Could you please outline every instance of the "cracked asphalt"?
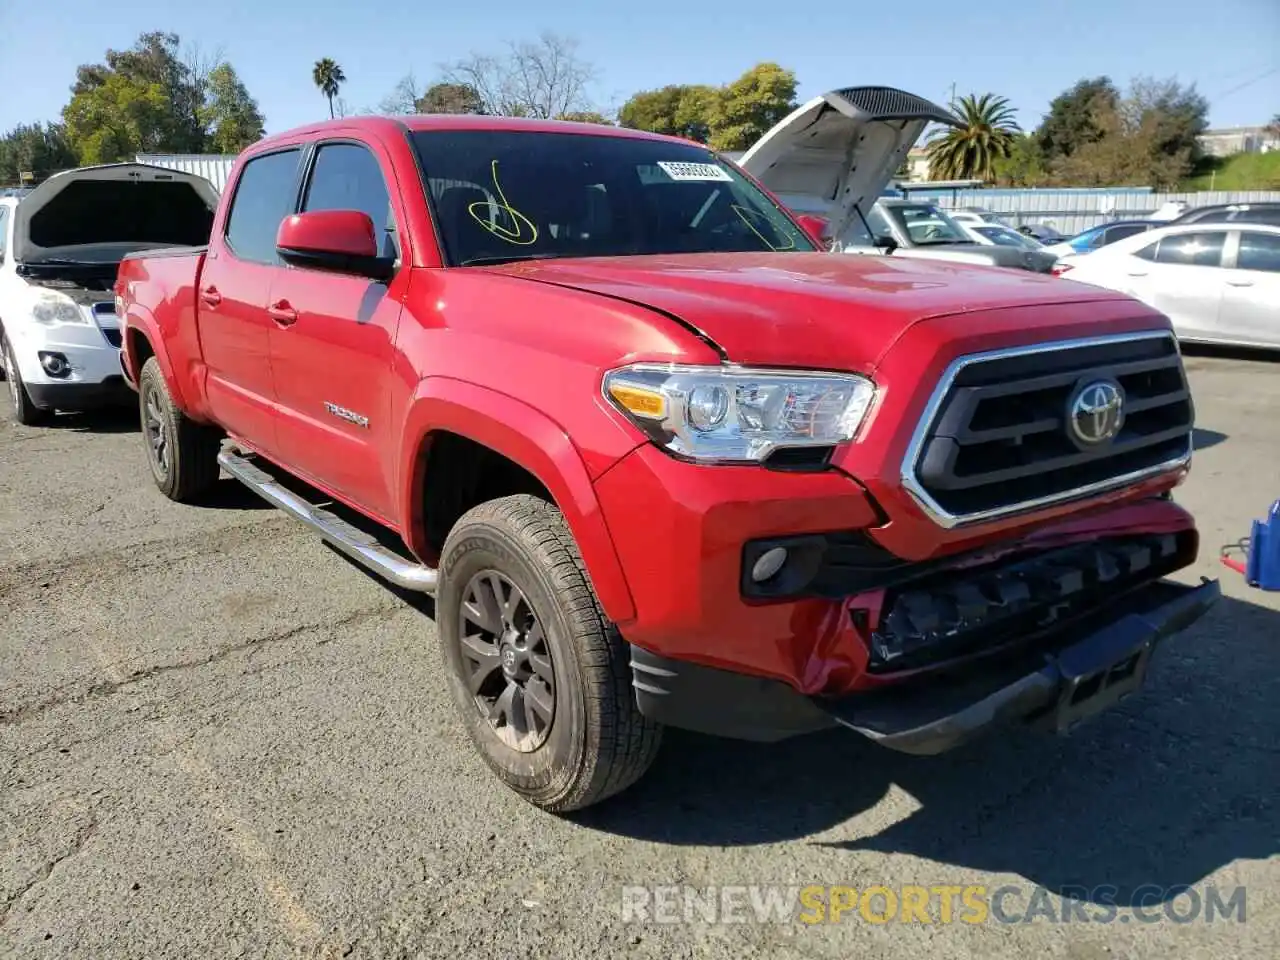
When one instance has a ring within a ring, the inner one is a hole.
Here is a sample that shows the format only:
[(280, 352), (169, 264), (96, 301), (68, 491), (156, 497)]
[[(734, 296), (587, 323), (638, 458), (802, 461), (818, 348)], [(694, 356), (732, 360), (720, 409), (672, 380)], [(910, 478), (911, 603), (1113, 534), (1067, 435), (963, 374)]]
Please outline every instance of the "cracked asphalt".
[[(1055, 957), (1260, 958), (1277, 955), (1280, 898), (1280, 595), (1252, 590), (1217, 562), (1217, 544), (1238, 539), (1280, 494), (1280, 361), (1204, 355), (1188, 358), (1200, 425), (1194, 474), (1177, 497), (1199, 516), (1203, 557), (1182, 579), (1221, 575), (1227, 597), (1211, 616), (1160, 652), (1144, 691), (1065, 740), (1023, 731), (932, 760), (901, 757), (837, 732), (765, 747), (672, 733), (651, 776), (616, 801), (568, 820), (543, 815), (500, 787), (463, 739), (439, 672), (431, 610), (391, 592), (226, 478), (211, 506), (178, 507), (153, 489), (131, 418), (63, 416), (52, 429), (13, 426), (5, 394), (0, 405), (0, 953), (8, 958), (370, 957), (725, 958)], [(1016, 918), (1039, 896), (1043, 907), (1024, 923), (872, 923), (853, 909), (831, 924), (732, 922), (623, 922), (624, 886), (725, 885), (1014, 886), (1003, 915)], [(1244, 886), (1245, 922), (1193, 915), (1214, 886), (1223, 897)], [(1109, 898), (1121, 907), (1110, 922), (1080, 920)]]

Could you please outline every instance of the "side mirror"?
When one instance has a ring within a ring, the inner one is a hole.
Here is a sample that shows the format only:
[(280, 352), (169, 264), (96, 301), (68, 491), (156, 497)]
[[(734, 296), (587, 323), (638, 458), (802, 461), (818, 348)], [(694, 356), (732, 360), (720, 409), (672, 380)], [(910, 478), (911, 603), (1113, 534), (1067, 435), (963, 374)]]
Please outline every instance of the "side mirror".
[(394, 258), (380, 256), (373, 223), (367, 214), (354, 210), (327, 210), (307, 212), (292, 215), (281, 221), (276, 240), (277, 252), (284, 261), (293, 265), (353, 274), (379, 280), (389, 279), (394, 271)]
[(810, 238), (820, 246), (825, 246), (830, 238), (830, 223), (826, 218), (810, 214), (796, 215), (796, 220)]
[(894, 238), (889, 235), (882, 234), (874, 236), (873, 245), (877, 248), (883, 249), (890, 253), (898, 248), (898, 244)]

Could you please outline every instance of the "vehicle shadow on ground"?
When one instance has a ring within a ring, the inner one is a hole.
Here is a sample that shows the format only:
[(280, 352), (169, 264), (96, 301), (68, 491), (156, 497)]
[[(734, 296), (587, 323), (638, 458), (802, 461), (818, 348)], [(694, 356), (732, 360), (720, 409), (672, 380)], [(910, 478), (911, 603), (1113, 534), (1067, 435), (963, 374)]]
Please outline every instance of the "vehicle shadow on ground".
[[(915, 758), (880, 749), (850, 733), (832, 731), (773, 745), (754, 745), (670, 731), (658, 762), (645, 780), (615, 800), (577, 815), (581, 825), (615, 834), (673, 845), (737, 846), (771, 843), (824, 834), (811, 843), (837, 851), (901, 853), (979, 871), (1016, 874), (1073, 899), (1109, 901), (1124, 906), (1151, 902), (1153, 884), (1171, 900), (1180, 884), (1194, 884), (1236, 859), (1261, 859), (1280, 853), (1277, 677), (1280, 673), (1280, 612), (1225, 597), (1205, 621), (1161, 650), (1146, 690), (1064, 739), (1018, 729), (939, 757)], [(920, 809), (871, 834), (855, 819), (876, 807), (892, 787), (913, 797)], [(813, 882), (848, 882), (835, 876)]]
[(1217, 431), (1200, 428), (1194, 428), (1192, 440), (1194, 450), (1203, 450), (1217, 445), (1230, 438), (1227, 435)]
[(1184, 343), (1180, 343), (1180, 349), (1186, 359), (1191, 360), (1199, 357), (1247, 361), (1261, 363), (1280, 364), (1280, 350), (1271, 350), (1256, 348)]
[(199, 508), (225, 510), (272, 510), (273, 506), (249, 488), (237, 480), (225, 476), (220, 478), (214, 487), (191, 505)]
[(140, 421), (137, 409), (133, 407), (120, 407), (77, 413), (58, 413), (49, 424), (53, 429), (80, 432), (106, 434), (136, 432), (140, 431)]

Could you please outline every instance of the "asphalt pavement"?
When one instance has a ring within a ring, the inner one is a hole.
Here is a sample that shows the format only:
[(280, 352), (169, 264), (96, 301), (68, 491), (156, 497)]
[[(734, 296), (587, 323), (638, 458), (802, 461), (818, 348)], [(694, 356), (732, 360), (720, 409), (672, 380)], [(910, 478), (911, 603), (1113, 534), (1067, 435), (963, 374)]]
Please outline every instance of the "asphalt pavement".
[[(1192, 476), (1176, 496), (1199, 517), (1203, 557), (1179, 578), (1222, 577), (1226, 597), (1209, 617), (1160, 652), (1144, 691), (1066, 739), (1021, 731), (934, 759), (902, 757), (838, 732), (763, 747), (671, 732), (649, 778), (615, 801), (565, 820), (541, 813), (501, 787), (465, 741), (442, 680), (430, 607), (393, 593), (226, 478), (209, 506), (176, 506), (152, 488), (134, 417), (62, 415), (51, 429), (18, 428), (0, 398), (0, 956), (7, 958), (377, 957), (522, 958), (961, 958), (1268, 958), (1280, 940), (1280, 595), (1253, 590), (1217, 562), (1218, 545), (1239, 539), (1280, 493), (1280, 361), (1197, 355), (1188, 359), (1200, 424)], [(937, 887), (969, 892), (998, 908), (944, 916)], [(770, 896), (790, 898), (807, 886), (800, 914), (759, 912)], [(916, 917), (890, 908), (920, 888), (935, 899)]]

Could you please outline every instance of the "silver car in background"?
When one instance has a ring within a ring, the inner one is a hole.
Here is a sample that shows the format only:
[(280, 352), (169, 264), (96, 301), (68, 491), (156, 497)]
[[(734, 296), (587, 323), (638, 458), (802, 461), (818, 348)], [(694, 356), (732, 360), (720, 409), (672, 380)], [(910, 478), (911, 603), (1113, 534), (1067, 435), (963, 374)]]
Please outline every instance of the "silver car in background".
[(1053, 271), (1060, 276), (1119, 291), (1141, 300), (1169, 316), (1179, 338), (1186, 342), (1280, 349), (1280, 226), (1248, 223), (1197, 223), (1156, 229), (1121, 240), (1093, 252), (1061, 258)]

